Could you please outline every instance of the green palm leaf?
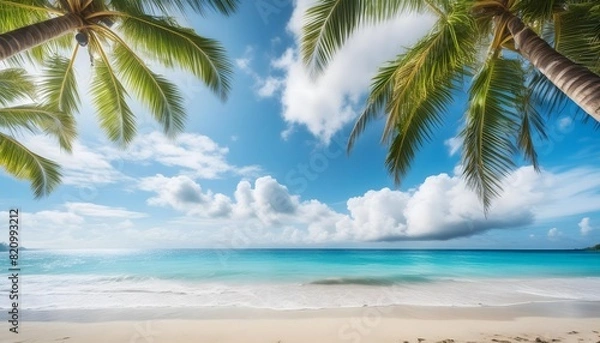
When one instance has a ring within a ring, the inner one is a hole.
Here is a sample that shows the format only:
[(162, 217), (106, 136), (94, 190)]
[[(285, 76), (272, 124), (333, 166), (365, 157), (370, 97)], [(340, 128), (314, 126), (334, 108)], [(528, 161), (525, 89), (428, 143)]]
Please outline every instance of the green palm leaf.
[(561, 8), (565, 5), (565, 0), (547, 0), (543, 1), (535, 0), (520, 0), (515, 2), (515, 6), (514, 10), (521, 14), (521, 17), (527, 22), (542, 22), (546, 21), (551, 20), (553, 15)]
[(534, 105), (540, 107), (545, 107), (546, 111), (549, 115), (561, 113), (565, 106), (572, 103), (568, 96), (562, 92), (549, 80), (542, 74), (538, 70), (532, 71), (531, 79), (528, 84), (530, 89), (532, 90), (531, 99)]
[[(517, 147), (521, 152), (527, 161), (532, 164), (536, 171), (540, 170), (537, 153), (535, 149), (534, 138), (538, 138), (545, 141), (548, 137), (545, 131), (545, 123), (543, 117), (538, 109), (539, 103), (535, 98), (538, 96), (536, 87), (532, 86), (530, 82), (523, 82), (519, 90), (514, 90), (521, 93), (521, 103), (516, 105), (520, 119), (520, 125), (517, 138)], [(526, 80), (528, 76), (532, 71), (532, 68), (526, 69), (522, 62), (520, 70), (522, 80)]]
[(367, 2), (362, 0), (358, 1), (330, 0), (325, 0), (310, 8), (306, 14), (306, 21), (309, 23), (303, 28), (302, 51), (302, 57), (305, 63), (312, 69), (317, 72), (321, 72), (332, 58), (333, 54), (337, 51), (354, 30), (363, 22), (367, 6)]
[[(62, 148), (69, 150), (76, 135), (74, 114), (79, 111), (80, 101), (74, 66), (80, 46), (85, 46), (93, 69), (90, 91), (99, 122), (109, 139), (123, 146), (131, 142), (136, 132), (135, 117), (128, 104), (126, 86), (137, 99), (147, 107), (170, 138), (183, 130), (186, 116), (183, 98), (175, 85), (148, 67), (153, 62), (192, 73), (222, 99), (226, 99), (230, 89), (233, 66), (226, 56), (224, 48), (217, 41), (200, 36), (192, 29), (180, 26), (170, 15), (184, 15), (191, 11), (202, 14), (212, 10), (229, 16), (238, 7), (239, 0), (42, 0), (0, 0), (0, 48), (4, 64), (22, 66), (31, 63), (43, 66), (41, 81), (36, 94), (41, 101), (38, 105), (9, 106), (20, 100), (34, 99), (35, 87), (24, 71), (11, 68), (0, 70), (0, 127), (12, 133), (22, 130), (45, 133), (57, 137)], [(17, 165), (4, 161), (7, 170), (18, 177), (33, 180), (37, 197), (51, 191), (54, 178), (48, 177), (41, 182), (31, 163), (22, 171), (17, 169)], [(38, 170), (57, 170), (57, 166), (46, 160), (37, 157)], [(17, 144), (5, 134), (3, 144), (16, 151)], [(27, 159), (20, 159), (16, 162), (26, 163)]]
[(393, 88), (396, 82), (396, 76), (403, 59), (401, 57), (393, 61), (388, 63), (384, 66), (380, 68), (377, 74), (373, 78), (369, 95), (367, 99), (365, 108), (360, 115), (355, 124), (349, 138), (347, 150), (351, 151), (355, 144), (357, 139), (364, 131), (367, 125), (372, 121), (377, 119), (388, 111), (388, 107), (393, 94)]
[[(515, 166), (515, 152), (522, 152), (526, 160), (539, 170), (534, 141), (546, 138), (541, 110), (550, 112), (573, 101), (594, 118), (598, 119), (597, 96), (594, 92), (600, 79), (594, 76), (600, 72), (600, 4), (595, 0), (482, 0), (470, 1), (431, 0), (415, 1), (318, 0), (306, 13), (301, 41), (302, 59), (312, 72), (321, 72), (348, 38), (358, 27), (394, 17), (400, 9), (415, 11), (428, 10), (440, 19), (432, 32), (393, 61), (382, 67), (373, 79), (365, 108), (358, 119), (349, 138), (348, 149), (352, 148), (357, 138), (370, 122), (385, 114), (387, 118), (382, 141), (390, 144), (386, 165), (397, 181), (407, 172), (411, 162), (420, 146), (430, 139), (434, 129), (443, 119), (453, 87), (464, 82), (464, 75), (478, 69), (471, 83), (466, 125), (462, 132), (464, 176), (471, 187), (477, 190), (487, 212), (493, 198), (499, 194), (503, 177)], [(475, 55), (477, 50), (495, 52), (489, 57)], [(592, 73), (576, 64), (585, 65)], [(501, 51), (509, 51), (504, 57)], [(561, 60), (560, 66), (553, 62)]]
[(407, 172), (416, 153), (424, 143), (430, 140), (434, 129), (442, 123), (442, 116), (451, 100), (451, 94), (456, 84), (462, 77), (463, 65), (474, 59), (476, 38), (475, 22), (465, 15), (465, 11), (457, 10), (440, 19), (432, 32), (420, 41), (411, 49), (381, 69), (374, 79), (366, 107), (356, 124), (349, 139), (349, 148), (351, 148), (359, 134), (363, 131), (366, 124), (377, 117), (384, 108), (388, 115), (383, 137), (384, 142), (390, 137), (391, 143), (386, 164), (398, 183)]
[(74, 50), (72, 57), (70, 59), (57, 55), (54, 56), (47, 61), (45, 65), (43, 78), (39, 87), (41, 95), (49, 106), (59, 111), (72, 115), (78, 112), (80, 101), (74, 67), (75, 58), (79, 47), (78, 44)]
[(57, 164), (34, 153), (19, 143), (10, 136), (0, 133), (0, 163), (8, 173), (19, 179), (31, 180), (31, 187), (37, 199), (47, 195), (60, 183), (61, 175)]
[(0, 70), (0, 106), (6, 106), (11, 103), (20, 99), (29, 98), (33, 96), (35, 87), (31, 79), (23, 69), (9, 68), (8, 69)]
[(197, 13), (204, 14), (207, 9), (216, 11), (226, 15), (232, 14), (237, 8), (239, 0), (131, 0), (127, 1), (117, 0), (112, 0), (110, 3), (112, 7), (119, 11), (132, 14), (148, 13), (163, 14), (175, 12), (185, 13), (190, 8)]
[[(46, 0), (0, 0), (0, 33), (6, 32), (23, 27), (49, 19), (51, 15), (62, 14), (53, 4), (53, 2)], [(43, 45), (38, 46), (10, 58), (5, 61), (8, 65), (15, 66), (21, 66), (25, 63), (43, 63), (52, 51), (60, 51), (66, 48), (72, 41), (72, 37), (60, 37), (50, 41)]]
[(49, 18), (49, 15), (53, 10), (51, 3), (46, 0), (0, 0), (0, 32), (6, 32), (38, 22)]
[(136, 132), (135, 121), (135, 117), (128, 105), (126, 101), (126, 93), (125, 89), (119, 80), (102, 49), (94, 38), (90, 43), (100, 52), (102, 59), (94, 62), (94, 74), (90, 89), (92, 96), (92, 100), (99, 118), (100, 125), (105, 131), (110, 140), (124, 146), (133, 140)]
[(176, 67), (192, 73), (199, 78), (214, 92), (224, 100), (226, 99), (229, 91), (233, 67), (226, 57), (225, 50), (217, 41), (199, 36), (193, 30), (181, 27), (171, 20), (141, 14), (134, 17), (126, 17), (123, 21), (121, 27), (125, 40), (130, 42), (130, 46), (141, 51), (145, 52), (164, 65), (171, 68)]
[(185, 122), (186, 114), (184, 107), (184, 100), (176, 86), (169, 82), (163, 77), (151, 71), (145, 63), (132, 51), (125, 45), (121, 44), (114, 48), (115, 65), (116, 69), (121, 71), (120, 76), (127, 88), (135, 94), (137, 98), (147, 106), (155, 118), (161, 125), (165, 134), (170, 137), (174, 137), (175, 134), (183, 131)]
[(502, 58), (494, 54), (486, 62), (474, 78), (470, 90), (469, 106), (466, 115), (466, 126), (461, 134), (463, 141), (463, 161), (464, 175), (469, 185), (477, 190), (486, 210), (490, 207), (491, 199), (499, 195), (503, 178), (516, 166), (513, 160), (516, 149), (514, 142), (516, 134), (519, 129), (519, 116), (514, 106), (523, 102), (522, 95), (519, 91), (524, 82), (519, 61)]
[(0, 108), (0, 126), (14, 132), (23, 129), (33, 132), (40, 130), (58, 138), (61, 148), (71, 152), (72, 143), (76, 136), (76, 123), (73, 116), (63, 113), (54, 111), (47, 107), (36, 105), (23, 105), (14, 107)]
[(419, 11), (428, 6), (442, 1), (402, 0), (321, 0), (307, 11), (305, 17), (306, 24), (303, 28), (301, 47), (303, 61), (309, 67), (312, 72), (319, 73), (327, 66), (335, 53), (358, 27), (365, 24), (380, 22), (392, 18), (402, 10)]
[(395, 82), (393, 86), (393, 103), (388, 107), (390, 111), (384, 131), (384, 139), (396, 128), (398, 123), (405, 120), (401, 118), (404, 112), (397, 109), (401, 108), (408, 109), (408, 113), (415, 113), (412, 109), (420, 106), (430, 87), (436, 87), (440, 82), (445, 85), (450, 85), (446, 81), (461, 77), (463, 66), (470, 63), (475, 59), (477, 36), (474, 21), (461, 10), (457, 10), (440, 19), (433, 31), (405, 53), (395, 72)]
[(418, 103), (414, 102), (410, 104), (398, 105), (395, 110), (403, 112), (401, 118), (397, 125), (397, 130), (392, 134), (390, 146), (386, 160), (386, 165), (389, 171), (394, 177), (396, 183), (400, 183), (402, 179), (407, 173), (416, 154), (423, 144), (431, 140), (434, 129), (440, 127), (443, 122), (443, 115), (446, 111), (447, 107), (452, 101), (453, 91), (457, 89), (452, 86), (452, 80), (441, 80), (435, 87), (431, 87), (425, 95), (423, 95)]
[(596, 73), (600, 73), (600, 43), (597, 39), (599, 36), (600, 11), (593, 11), (594, 6), (599, 6), (594, 2), (580, 4), (569, 4), (569, 11), (561, 12), (557, 14), (555, 24), (560, 27), (556, 31), (555, 44), (555, 48), (564, 55), (572, 60), (585, 66)]
[(523, 154), (526, 160), (531, 163), (535, 170), (539, 171), (540, 169), (538, 161), (538, 156), (535, 148), (534, 139), (535, 135), (543, 139), (547, 139), (547, 135), (545, 133), (545, 127), (543, 119), (539, 112), (528, 99), (525, 95), (523, 106), (521, 109), (521, 118), (517, 141), (517, 147)]

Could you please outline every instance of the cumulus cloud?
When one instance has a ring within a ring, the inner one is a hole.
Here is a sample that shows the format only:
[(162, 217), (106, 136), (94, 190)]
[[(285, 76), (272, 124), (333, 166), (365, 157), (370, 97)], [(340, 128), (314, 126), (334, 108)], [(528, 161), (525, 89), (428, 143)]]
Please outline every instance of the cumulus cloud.
[(298, 196), (291, 195), (285, 187), (269, 176), (259, 178), (255, 180), (254, 185), (247, 181), (241, 181), (236, 188), (233, 199), (220, 193), (214, 193), (209, 190), (205, 192), (200, 185), (187, 176), (166, 177), (162, 175), (142, 179), (139, 185), (139, 189), (156, 193), (156, 195), (148, 199), (148, 204), (156, 206), (170, 207), (188, 214), (213, 218), (220, 217), (226, 217), (237, 220), (258, 219), (262, 224), (269, 225), (279, 224), (285, 219), (292, 220), (300, 205)]
[(403, 51), (402, 47), (409, 46), (420, 38), (432, 27), (433, 20), (430, 16), (405, 14), (380, 25), (365, 27), (357, 32), (338, 53), (329, 66), (317, 80), (311, 79), (299, 56), (299, 41), (304, 13), (314, 1), (310, 0), (297, 0), (288, 27), (296, 42), (280, 56), (272, 61), (272, 68), (285, 76), (270, 76), (263, 79), (262, 96), (277, 94), (277, 89), (281, 90), (282, 115), (289, 127), (285, 132), (284, 137), (291, 132), (294, 126), (302, 126), (323, 142), (328, 143), (332, 136), (345, 125), (353, 120), (361, 106), (361, 100), (367, 92), (371, 78), (383, 62), (390, 60)]
[[(476, 235), (492, 230), (506, 230), (533, 225), (544, 225), (555, 222), (557, 207), (564, 216), (580, 215), (600, 211), (600, 194), (598, 185), (588, 181), (600, 178), (600, 168), (582, 168), (537, 174), (530, 166), (518, 169), (505, 180), (505, 191), (503, 197), (495, 201), (487, 216), (483, 214), (480, 202), (458, 174), (442, 174), (430, 176), (415, 188), (405, 191), (388, 189), (370, 190), (346, 201), (345, 210), (338, 210), (316, 199), (303, 199), (271, 176), (264, 176), (251, 181), (240, 181), (232, 194), (217, 193), (201, 186), (201, 182), (186, 175), (170, 177), (160, 174), (142, 179), (136, 184), (137, 188), (150, 194), (147, 200), (148, 205), (173, 209), (182, 215), (170, 217), (159, 226), (153, 226), (149, 214), (125, 208), (82, 202), (68, 202), (55, 209), (23, 214), (28, 227), (27, 245), (34, 247), (48, 246), (49, 242), (56, 247), (113, 246), (109, 237), (119, 236), (119, 247), (127, 247), (135, 243), (135, 247), (168, 246), (216, 246), (239, 247), (285, 245), (339, 244), (364, 242), (421, 241), (445, 240)], [(548, 225), (551, 229), (546, 234), (546, 238), (553, 241), (565, 236), (559, 229)], [(582, 233), (591, 231), (590, 217), (584, 217), (580, 223)]]
[(578, 224), (578, 225), (580, 229), (581, 235), (585, 235), (584, 236), (590, 233), (593, 229), (590, 223), (590, 218), (588, 217), (584, 217)]
[(260, 168), (256, 166), (237, 167), (228, 163), (226, 159), (229, 149), (218, 144), (207, 136), (190, 133), (179, 134), (175, 139), (169, 139), (161, 133), (156, 131), (137, 137), (125, 152), (111, 148), (105, 149), (109, 156), (117, 156), (123, 160), (144, 163), (157, 163), (167, 166), (180, 168), (184, 173), (196, 178), (209, 179), (219, 178), (227, 173), (239, 174), (257, 172)]
[(486, 218), (479, 200), (474, 192), (468, 188), (460, 177), (441, 174), (429, 177), (416, 190), (409, 192), (393, 191), (387, 188), (377, 191), (369, 191), (363, 196), (351, 199), (347, 203), (349, 214), (342, 228), (346, 232), (345, 236), (353, 235), (360, 240), (390, 241), (407, 240), (444, 240), (473, 235), (492, 229), (513, 228), (531, 224), (534, 218), (531, 206), (515, 197), (511, 196), (509, 200), (499, 199)]
[(180, 173), (188, 175), (194, 178), (207, 179), (214, 179), (229, 175), (238, 175), (247, 176), (257, 174), (261, 169), (257, 165), (239, 166), (233, 165), (226, 160), (229, 149), (218, 144), (207, 136), (191, 133), (185, 133), (178, 135), (176, 139), (169, 139), (159, 132), (156, 131), (139, 135), (126, 150), (119, 149), (112, 145), (107, 145), (84, 143), (77, 141), (73, 144), (73, 150), (71, 154), (61, 151), (57, 144), (48, 137), (44, 136), (25, 136), (22, 140), (25, 146), (37, 153), (56, 162), (61, 166), (63, 175), (62, 183), (66, 185), (78, 186), (103, 185), (134, 181), (135, 177), (124, 172), (125, 163), (132, 163), (144, 165), (153, 164), (159, 164), (167, 167), (178, 168)]
[[(421, 185), (409, 191), (392, 190), (388, 188), (370, 191), (346, 201), (346, 212), (342, 213), (315, 199), (305, 200), (289, 192), (288, 188), (270, 176), (258, 178), (254, 183), (243, 181), (239, 183), (232, 197), (223, 194), (204, 191), (198, 183), (184, 175), (170, 178), (161, 175), (143, 180), (139, 188), (156, 194), (147, 201), (151, 205), (172, 207), (189, 215), (207, 218), (223, 218), (230, 221), (281, 231), (281, 238), (304, 243), (425, 240), (444, 240), (475, 235), (493, 229), (510, 229), (550, 220), (556, 217), (556, 207), (560, 206), (562, 215), (580, 214), (600, 210), (600, 196), (597, 185), (584, 180), (600, 179), (600, 170), (584, 168), (557, 173), (546, 172), (539, 174), (530, 167), (522, 167), (505, 179), (503, 197), (496, 200), (486, 217), (478, 198), (459, 175), (440, 174), (428, 177)], [(561, 197), (569, 193), (568, 203)], [(554, 238), (559, 232), (555, 230), (549, 237)]]
[(191, 215), (197, 215), (209, 217), (220, 217), (227, 216), (231, 211), (231, 209), (228, 198), (221, 194), (213, 194), (211, 191), (203, 192), (202, 187), (189, 177), (183, 175), (169, 178), (159, 174), (153, 177), (142, 178), (138, 185), (139, 189), (150, 192), (155, 192), (156, 195), (148, 199), (147, 203), (154, 206), (171, 207), (179, 211), (185, 212)]
[(562, 235), (562, 232), (560, 231), (556, 228), (553, 228), (549, 230), (547, 235), (549, 239), (551, 239), (552, 240), (557, 238)]

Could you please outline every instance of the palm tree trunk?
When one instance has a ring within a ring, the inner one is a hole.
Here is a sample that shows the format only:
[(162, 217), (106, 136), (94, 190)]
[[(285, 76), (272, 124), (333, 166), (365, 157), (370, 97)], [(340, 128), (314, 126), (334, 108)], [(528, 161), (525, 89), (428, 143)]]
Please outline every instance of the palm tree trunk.
[(508, 28), (515, 42), (515, 46), (522, 56), (526, 58), (544, 75), (583, 110), (600, 122), (600, 76), (594, 73), (585, 67), (572, 61), (555, 50), (532, 30), (524, 24), (520, 18), (507, 11), (502, 14), (508, 22)]
[(79, 15), (72, 13), (47, 20), (11, 31), (6, 33), (0, 34), (0, 61), (19, 53), (44, 43), (52, 39), (57, 38), (65, 34), (83, 26), (83, 22)]

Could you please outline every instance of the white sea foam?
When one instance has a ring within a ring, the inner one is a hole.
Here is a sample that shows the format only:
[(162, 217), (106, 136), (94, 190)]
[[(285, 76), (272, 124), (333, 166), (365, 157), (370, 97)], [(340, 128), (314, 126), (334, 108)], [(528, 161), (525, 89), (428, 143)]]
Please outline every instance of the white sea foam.
[(283, 309), (304, 309), (373, 306), (404, 305), (445, 306), (500, 306), (523, 303), (563, 300), (600, 301), (600, 277), (525, 279), (469, 279), (440, 280), (428, 282), (411, 282), (388, 285), (368, 285), (357, 283), (342, 284), (338, 282), (324, 283), (274, 283), (270, 284), (248, 283), (215, 283), (147, 278), (134, 276), (28, 275), (21, 279), (21, 308), (35, 310), (62, 309), (89, 309), (167, 307), (241, 307)]

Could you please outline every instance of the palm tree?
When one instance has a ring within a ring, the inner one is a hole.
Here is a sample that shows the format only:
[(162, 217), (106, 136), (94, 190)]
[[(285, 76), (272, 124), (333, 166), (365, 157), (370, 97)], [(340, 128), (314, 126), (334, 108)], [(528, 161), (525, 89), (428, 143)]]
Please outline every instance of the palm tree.
[(32, 81), (22, 69), (11, 68), (0, 71), (0, 127), (4, 132), (0, 132), (0, 164), (8, 173), (17, 178), (29, 180), (36, 199), (49, 194), (60, 182), (61, 175), (57, 164), (31, 151), (15, 139), (15, 135), (21, 131), (37, 132), (42, 131), (57, 138), (60, 145), (65, 151), (70, 151), (72, 141), (76, 135), (76, 125), (72, 116), (58, 112), (47, 106), (30, 104), (9, 107), (12, 103), (21, 102), (25, 99), (31, 99), (34, 93), (34, 85)]
[(138, 100), (146, 106), (169, 137), (183, 130), (186, 113), (183, 104), (183, 97), (175, 85), (152, 70), (146, 61), (192, 73), (222, 99), (226, 99), (229, 90), (232, 67), (223, 48), (217, 41), (200, 36), (192, 29), (180, 26), (168, 13), (182, 14), (190, 9), (199, 13), (212, 9), (227, 15), (235, 10), (238, 0), (0, 0), (0, 36), (0, 61), (5, 60), (11, 63), (35, 62), (44, 65), (40, 90), (43, 100), (56, 110), (72, 115), (78, 111), (80, 101), (74, 69), (74, 63), (77, 55), (83, 47), (87, 48), (93, 68), (90, 91), (101, 127), (112, 141), (125, 145), (133, 139), (136, 131), (135, 116), (127, 101), (128, 93), (132, 93)]
[(402, 11), (428, 12), (438, 19), (430, 32), (413, 46), (382, 67), (373, 79), (366, 106), (357, 121), (349, 139), (349, 150), (369, 122), (386, 114), (387, 118), (382, 141), (390, 146), (385, 164), (398, 182), (406, 174), (417, 151), (434, 133), (434, 129), (442, 125), (453, 96), (462, 90), (466, 82), (469, 86), (464, 128), (460, 135), (463, 140), (462, 163), (466, 180), (478, 193), (487, 212), (492, 198), (499, 195), (501, 179), (516, 166), (514, 155), (518, 150), (538, 169), (534, 137), (545, 138), (543, 117), (539, 113), (540, 108), (547, 108), (551, 112), (555, 107), (572, 101), (593, 118), (600, 122), (600, 5), (596, 0), (320, 0), (307, 11), (301, 46), (303, 59), (313, 73), (321, 72), (346, 39), (361, 25), (387, 20)]

